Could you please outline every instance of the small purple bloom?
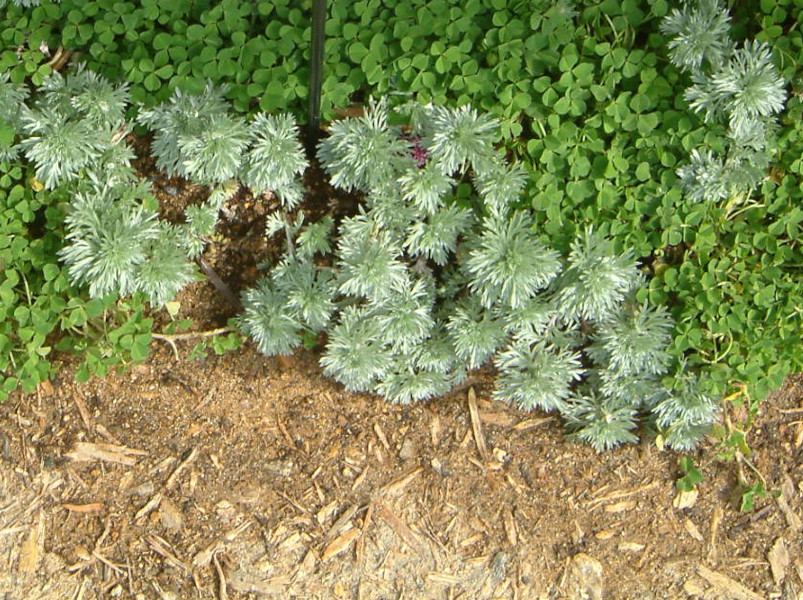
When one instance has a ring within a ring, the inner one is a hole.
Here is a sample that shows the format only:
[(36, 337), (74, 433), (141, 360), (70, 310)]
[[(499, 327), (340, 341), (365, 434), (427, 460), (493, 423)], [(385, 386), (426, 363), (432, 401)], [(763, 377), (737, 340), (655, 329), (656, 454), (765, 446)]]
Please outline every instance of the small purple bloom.
[(411, 155), (415, 163), (416, 167), (421, 168), (425, 166), (427, 159), (427, 150), (418, 143), (421, 141), (420, 137), (404, 135), (403, 138), (412, 144)]

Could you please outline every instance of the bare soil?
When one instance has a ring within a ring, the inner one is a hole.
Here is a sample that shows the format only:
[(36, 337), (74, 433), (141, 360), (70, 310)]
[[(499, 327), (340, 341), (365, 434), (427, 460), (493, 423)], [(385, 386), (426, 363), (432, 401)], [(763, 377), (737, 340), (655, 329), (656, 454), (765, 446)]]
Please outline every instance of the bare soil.
[(651, 441), (602, 454), (563, 440), (560, 424), (545, 414), (526, 414), (489, 400), (488, 373), (479, 374), (471, 391), (462, 390), (428, 404), (395, 407), (368, 395), (349, 394), (322, 376), (312, 352), (302, 352), (289, 364), (246, 349), (200, 362), (177, 362), (168, 349), (159, 349), (149, 362), (127, 373), (76, 385), (69, 370), (31, 396), (16, 398), (0, 406), (0, 590), (4, 600), (124, 598), (148, 599), (221, 598), (478, 598), (799, 598), (803, 573), (801, 549), (803, 414), (803, 379), (793, 379), (768, 401), (751, 434), (752, 464), (782, 497), (760, 499), (751, 514), (737, 511), (739, 467), (754, 479), (758, 476), (738, 462), (717, 460), (711, 443), (696, 454), (705, 477), (689, 507), (677, 508), (676, 482), (679, 454), (659, 451)]
[[(792, 378), (766, 401), (747, 438), (753, 453), (746, 461), (717, 458), (721, 447), (712, 439), (693, 455), (705, 477), (692, 495), (677, 493), (680, 454), (659, 450), (651, 439), (604, 454), (563, 440), (562, 425), (550, 415), (523, 412), (490, 400), (492, 372), (478, 372), (467, 386), (433, 402), (397, 407), (370, 395), (351, 394), (321, 375), (315, 351), (301, 351), (289, 360), (261, 356), (247, 343), (241, 350), (196, 361), (177, 359), (169, 346), (155, 342), (152, 358), (127, 372), (77, 385), (68, 361), (55, 381), (0, 405), (0, 597), (4, 600), (89, 600), (111, 598), (143, 600), (302, 598), (317, 599), (726, 599), (803, 599), (803, 377)], [(276, 255), (260, 228), (271, 199), (240, 196), (204, 257), (235, 294), (259, 275), (257, 264)], [(181, 318), (193, 318), (198, 329), (221, 327), (234, 310), (208, 281), (193, 285), (181, 295)], [(203, 193), (176, 182), (156, 180), (154, 186), (169, 217), (174, 203), (203, 201)], [(751, 513), (739, 512), (740, 478), (783, 494), (760, 497)], [(348, 208), (354, 202), (310, 181), (307, 187), (327, 200), (322, 206)], [(731, 407), (725, 421), (736, 428), (746, 417)]]

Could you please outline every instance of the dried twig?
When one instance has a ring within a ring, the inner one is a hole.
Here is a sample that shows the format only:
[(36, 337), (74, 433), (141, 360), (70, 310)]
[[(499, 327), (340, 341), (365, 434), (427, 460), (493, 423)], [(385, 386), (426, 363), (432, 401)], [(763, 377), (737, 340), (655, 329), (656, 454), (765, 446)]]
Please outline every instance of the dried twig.
[(154, 510), (160, 505), (165, 493), (169, 491), (175, 484), (179, 476), (195, 459), (198, 453), (197, 447), (193, 447), (189, 452), (185, 453), (184, 457), (174, 469), (172, 473), (161, 487), (141, 509), (135, 514), (134, 521), (139, 520)]
[(473, 432), (476, 445), (481, 459), (486, 462), (490, 459), (482, 429), (481, 422), (477, 405), (476, 394), (472, 386), (468, 392), (468, 403)]
[(214, 564), (218, 579), (219, 600), (228, 600), (227, 587), (226, 579), (221, 565), (219, 561), (216, 552), (212, 557), (213, 564)]

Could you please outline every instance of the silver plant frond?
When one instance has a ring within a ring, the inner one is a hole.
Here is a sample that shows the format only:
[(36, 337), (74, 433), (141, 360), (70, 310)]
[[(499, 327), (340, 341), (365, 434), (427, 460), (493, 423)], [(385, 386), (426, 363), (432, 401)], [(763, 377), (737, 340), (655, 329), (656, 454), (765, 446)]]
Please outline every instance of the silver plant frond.
[(410, 153), (411, 145), (400, 137), (398, 129), (388, 124), (388, 109), (385, 99), (378, 102), (372, 99), (363, 116), (358, 118), (348, 118), (336, 121), (331, 126), (328, 137), (319, 144), (318, 157), (325, 169), (330, 174), (332, 184), (347, 190), (357, 189), (365, 191), (380, 189), (394, 185), (399, 175), (413, 165)]
[(300, 139), (297, 125), (293, 117), (287, 114), (273, 116), (259, 113), (249, 125), (253, 143), (245, 158), (242, 177), (243, 183), (251, 188), (257, 195), (267, 190), (276, 191), (288, 185), (305, 170), (308, 164)]
[(568, 437), (588, 444), (600, 452), (609, 450), (624, 443), (632, 443), (638, 441), (638, 437), (632, 432), (637, 426), (637, 405), (614, 397), (603, 396), (589, 389), (583, 389), (580, 394), (573, 396), (564, 406), (562, 414), (566, 420), (566, 426), (570, 433)]
[(393, 358), (381, 342), (377, 326), (368, 316), (365, 310), (355, 307), (347, 307), (341, 314), (340, 322), (331, 330), (325, 352), (320, 360), (326, 374), (340, 382), (350, 391), (367, 391), (373, 388), (377, 381), (382, 379), (393, 366)]
[(518, 211), (507, 218), (490, 217), (485, 220), (482, 231), (474, 243), (466, 262), (466, 271), (472, 276), (471, 291), (479, 295), (483, 306), (490, 308), (497, 302), (514, 309), (521, 307), (540, 290), (546, 288), (559, 273), (561, 265), (558, 253), (545, 247), (531, 231), (531, 219), (525, 211)]
[(557, 291), (555, 295), (555, 303), (565, 320), (570, 322), (582, 319), (599, 322), (614, 314), (630, 291), (639, 283), (639, 277), (635, 259), (629, 250), (619, 254), (615, 253), (611, 242), (588, 228), (579, 234), (572, 244), (568, 267), (559, 278)]
[(495, 216), (503, 216), (508, 213), (510, 205), (518, 201), (527, 183), (527, 173), (521, 163), (511, 165), (499, 164), (475, 176), (475, 184), (491, 214)]
[(67, 232), (66, 239), (68, 243), (59, 253), (60, 258), (66, 263), (71, 282), (76, 285), (88, 285), (90, 297), (99, 298), (114, 293), (129, 295), (138, 290), (136, 270), (148, 257), (147, 250), (151, 242), (158, 238), (161, 232), (156, 213), (146, 210), (142, 205), (120, 197), (115, 189), (108, 188), (100, 192), (78, 193), (72, 201), (70, 211), (66, 218)]
[(291, 354), (295, 348), (301, 344), (301, 324), (291, 317), (285, 308), (287, 299), (285, 295), (277, 291), (269, 278), (264, 277), (257, 282), (255, 287), (245, 291), (242, 296), (243, 312), (238, 319), (239, 328), (246, 335), (250, 336), (256, 343), (259, 351), (267, 355), (282, 354)]
[(287, 257), (272, 272), (271, 277), (277, 290), (286, 297), (286, 307), (291, 315), (314, 332), (322, 331), (329, 322), (335, 310), (334, 297), (336, 292), (331, 271), (308, 262)]
[(136, 272), (136, 280), (137, 290), (145, 294), (152, 306), (161, 306), (173, 299), (184, 286), (198, 280), (195, 264), (187, 260), (187, 254), (180, 238), (179, 231), (169, 226), (161, 225), (159, 236), (145, 246), (146, 259), (137, 265)]
[(743, 135), (751, 126), (754, 119), (758, 117), (767, 117), (781, 112), (784, 108), (786, 97), (785, 82), (775, 69), (770, 48), (764, 43), (753, 40), (745, 43), (743, 47), (736, 50), (728, 63), (719, 71), (713, 74), (712, 78), (714, 89), (725, 101), (725, 110), (729, 115), (729, 124), (735, 135)]
[(532, 345), (521, 343), (514, 343), (511, 347), (499, 353), (493, 362), (499, 371), (494, 398), (512, 403), (526, 410), (537, 408), (547, 411), (562, 410), (565, 400), (570, 396), (572, 384), (580, 379), (584, 371), (581, 364), (579, 354), (540, 343)]
[(182, 158), (179, 163), (179, 173), (195, 181), (206, 184), (220, 183), (233, 178), (237, 175), (244, 152), (250, 141), (250, 133), (243, 119), (226, 114), (211, 117), (202, 131), (178, 136), (178, 149)]
[(457, 248), (458, 236), (466, 232), (474, 219), (470, 210), (453, 206), (448, 208), (443, 208), (430, 215), (425, 219), (414, 222), (408, 229), (405, 247), (411, 254), (423, 256), (441, 266), (447, 265), (450, 256)]
[(456, 109), (433, 107), (430, 112), (432, 135), (427, 140), (427, 152), (435, 157), (435, 161), (444, 174), (451, 175), (461, 169), (471, 168), (477, 173), (483, 173), (493, 166), (496, 154), (493, 145), (498, 134), (499, 124), (497, 120), (486, 114), (479, 113), (471, 107), (465, 105)]
[(705, 61), (714, 66), (720, 65), (728, 58), (732, 45), (729, 35), (729, 14), (719, 0), (700, 0), (693, 4), (689, 2), (681, 9), (673, 9), (663, 20), (660, 27), (663, 33), (673, 37), (668, 43), (671, 61), (683, 70), (695, 72), (699, 70)]
[(446, 175), (432, 162), (428, 162), (424, 167), (408, 169), (399, 179), (399, 183), (403, 192), (404, 199), (414, 204), (417, 209), (427, 214), (434, 214), (443, 204), (444, 197), (451, 192), (454, 182), (452, 178)]
[(454, 347), (456, 356), (470, 369), (478, 368), (488, 360), (504, 342), (506, 336), (503, 327), (494, 320), (490, 311), (484, 310), (477, 301), (467, 300), (457, 306), (448, 319), (446, 326), (450, 340)]
[(390, 402), (396, 404), (408, 404), (443, 395), (451, 389), (452, 383), (444, 372), (433, 371), (412, 367), (410, 357), (402, 356), (396, 361), (395, 368), (390, 370), (376, 386), (375, 391)]
[(645, 304), (627, 307), (600, 324), (596, 339), (598, 344), (603, 345), (609, 367), (623, 376), (642, 374), (652, 376), (663, 375), (667, 371), (671, 358), (667, 351), (674, 323), (667, 310), (662, 307), (651, 307)]

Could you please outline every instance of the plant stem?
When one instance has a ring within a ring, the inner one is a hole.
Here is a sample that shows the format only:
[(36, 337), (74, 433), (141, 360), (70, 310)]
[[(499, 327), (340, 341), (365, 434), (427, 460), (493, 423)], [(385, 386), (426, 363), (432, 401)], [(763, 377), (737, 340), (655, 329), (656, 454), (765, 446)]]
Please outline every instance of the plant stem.
[(151, 333), (151, 339), (163, 341), (169, 344), (173, 350), (176, 360), (180, 360), (176, 342), (202, 338), (206, 338), (236, 332), (236, 329), (229, 327), (223, 327), (215, 329), (197, 332), (191, 332), (179, 334), (169, 334)]
[(236, 308), (239, 313), (243, 310), (242, 305), (237, 297), (232, 291), (230, 287), (220, 278), (214, 270), (203, 258), (199, 258), (198, 263), (203, 273), (221, 294)]

